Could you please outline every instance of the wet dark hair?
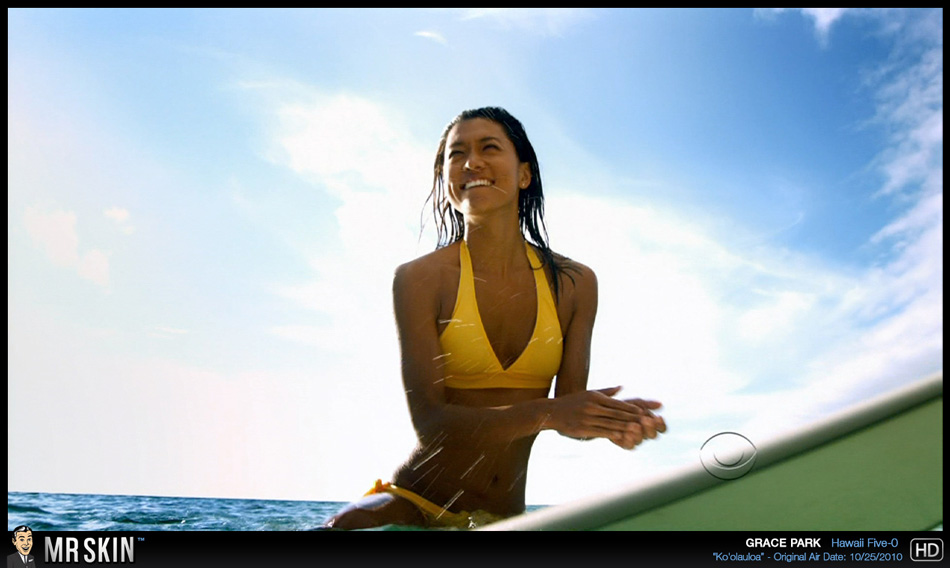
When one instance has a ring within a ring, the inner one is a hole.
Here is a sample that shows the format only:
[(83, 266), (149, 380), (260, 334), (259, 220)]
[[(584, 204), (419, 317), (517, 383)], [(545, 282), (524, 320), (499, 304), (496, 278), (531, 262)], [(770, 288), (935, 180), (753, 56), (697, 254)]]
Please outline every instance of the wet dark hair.
[(438, 237), (437, 248), (445, 247), (462, 239), (464, 235), (464, 218), (461, 212), (455, 210), (446, 195), (444, 176), (444, 155), (448, 134), (453, 127), (463, 121), (478, 118), (490, 120), (500, 125), (515, 148), (519, 161), (529, 165), (531, 177), (530, 184), (519, 192), (518, 213), (522, 234), (536, 246), (540, 252), (543, 264), (551, 267), (555, 300), (559, 297), (560, 274), (565, 273), (573, 282), (573, 277), (564, 271), (572, 269), (565, 258), (556, 260), (548, 244), (548, 237), (544, 221), (544, 199), (538, 158), (521, 122), (501, 107), (483, 107), (463, 111), (445, 126), (435, 158), (432, 190), (425, 203), (432, 202), (432, 211)]

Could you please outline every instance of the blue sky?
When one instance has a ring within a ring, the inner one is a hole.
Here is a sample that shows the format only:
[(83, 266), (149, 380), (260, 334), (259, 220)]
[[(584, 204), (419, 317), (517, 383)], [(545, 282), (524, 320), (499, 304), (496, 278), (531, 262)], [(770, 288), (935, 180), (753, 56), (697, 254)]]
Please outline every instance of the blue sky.
[(655, 475), (694, 460), (707, 437), (726, 429), (764, 438), (942, 369), (942, 10), (518, 10), (8, 10), (9, 491), (27, 491), (331, 500), (353, 499), (407, 456), (414, 440), (400, 382), (390, 287), (394, 267), (433, 248), (431, 223), (418, 238), (434, 153), (443, 126), (465, 107), (503, 105), (524, 123), (540, 157), (551, 246), (597, 271), (601, 295), (592, 356), (591, 388), (624, 385), (624, 394), (661, 399), (671, 432), (629, 453), (602, 442), (579, 443), (548, 432), (539, 437), (529, 473), (528, 502), (556, 503)]

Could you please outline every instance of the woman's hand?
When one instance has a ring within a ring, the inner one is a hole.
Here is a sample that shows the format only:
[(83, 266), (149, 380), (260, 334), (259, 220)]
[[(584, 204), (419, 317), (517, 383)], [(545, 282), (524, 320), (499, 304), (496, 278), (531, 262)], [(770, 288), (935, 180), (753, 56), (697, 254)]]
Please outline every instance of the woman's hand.
[(655, 438), (658, 432), (665, 432), (666, 426), (662, 419), (654, 415), (652, 411), (662, 406), (659, 402), (640, 399), (619, 400), (612, 397), (622, 389), (618, 386), (604, 389), (578, 392), (553, 399), (554, 409), (547, 417), (544, 427), (554, 429), (563, 435), (580, 439), (599, 438), (606, 438), (624, 449), (632, 449), (642, 442), (644, 438)]
[[(664, 419), (656, 415), (653, 411), (663, 406), (659, 401), (638, 399), (629, 399), (622, 401), (633, 405), (641, 409), (638, 421), (640, 427), (639, 432), (640, 436), (638, 440), (634, 437), (635, 442), (633, 446), (637, 445), (645, 439), (655, 439), (659, 433), (665, 433), (667, 429)], [(626, 449), (633, 449), (629, 444), (631, 440), (626, 440), (627, 444), (617, 444)]]
[(624, 400), (624, 402), (634, 405), (640, 408), (642, 412), (640, 415), (640, 423), (644, 430), (644, 438), (655, 439), (657, 434), (666, 432), (666, 425), (663, 418), (654, 414), (653, 410), (663, 407), (659, 401), (647, 400), (637, 398)]

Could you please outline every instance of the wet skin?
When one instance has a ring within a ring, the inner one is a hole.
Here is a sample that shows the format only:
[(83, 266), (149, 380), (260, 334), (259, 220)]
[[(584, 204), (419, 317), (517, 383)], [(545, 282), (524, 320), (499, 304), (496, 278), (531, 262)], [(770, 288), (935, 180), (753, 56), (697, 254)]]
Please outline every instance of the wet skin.
[[(507, 516), (523, 512), (528, 459), (536, 434), (517, 438), (481, 439), (474, 436), (440, 436), (436, 434), (420, 442), (406, 463), (395, 471), (394, 483), (412, 490), (433, 502), (454, 510), (483, 510)], [(518, 160), (512, 144), (498, 124), (484, 119), (474, 119), (457, 124), (447, 136), (444, 164), (449, 201), (468, 218), (469, 231), (477, 232), (480, 220), (507, 218), (512, 226), (517, 227), (518, 192), (530, 181), (530, 170)], [(495, 354), (504, 369), (509, 367), (526, 347), (533, 333), (537, 314), (537, 296), (535, 277), (525, 254), (507, 266), (478, 263), (478, 256), (472, 254), (476, 300), (483, 327)], [(458, 242), (421, 259), (435, 267), (438, 302), (437, 333), (444, 331), (453, 315), (460, 278), (459, 247)], [(483, 408), (502, 407), (548, 396), (548, 389), (458, 389), (443, 387), (444, 402), (454, 405)], [(559, 320), (566, 321), (567, 314), (559, 314)], [(490, 221), (482, 230), (491, 232)]]
[[(436, 437), (429, 446), (419, 445), (406, 463), (397, 470), (394, 477), (394, 484), (413, 490), (433, 502), (447, 507), (453, 511), (471, 511), (479, 509), (506, 516), (518, 514), (524, 511), (527, 467), (535, 435), (512, 440), (501, 440), (487, 444), (456, 444), (441, 442)], [(466, 406), (486, 407), (507, 405), (515, 402), (547, 397), (547, 391), (543, 389), (480, 389), (473, 391), (446, 388), (447, 402)]]
[[(459, 243), (453, 243), (399, 267), (393, 282), (394, 302), (402, 356), (402, 373), (409, 409), (419, 442), (409, 459), (394, 472), (393, 483), (453, 512), (482, 510), (507, 517), (524, 511), (527, 468), (532, 446), (540, 430), (553, 429), (572, 438), (606, 438), (626, 450), (666, 430), (662, 419), (651, 414), (660, 404), (652, 401), (613, 399), (619, 388), (587, 391), (591, 331), (597, 304), (596, 279), (589, 267), (564, 259), (574, 270), (574, 279), (560, 275), (557, 309), (563, 340), (563, 353), (552, 400), (548, 389), (495, 388), (487, 389), (458, 389), (445, 386), (438, 360), (451, 355), (443, 353), (438, 339), (453, 315), (460, 279)], [(471, 254), (477, 307), (486, 336), (500, 364), (506, 369), (519, 357), (532, 337), (537, 315), (537, 289), (518, 222), (518, 191), (531, 183), (530, 169), (518, 160), (510, 140), (497, 122), (474, 118), (457, 124), (448, 135), (444, 174), (449, 202), (465, 217), (465, 240)], [(343, 510), (327, 524), (335, 528), (361, 528), (383, 524), (420, 524), (420, 512), (407, 500), (387, 494), (371, 496)], [(551, 267), (545, 267), (549, 287), (552, 281)]]

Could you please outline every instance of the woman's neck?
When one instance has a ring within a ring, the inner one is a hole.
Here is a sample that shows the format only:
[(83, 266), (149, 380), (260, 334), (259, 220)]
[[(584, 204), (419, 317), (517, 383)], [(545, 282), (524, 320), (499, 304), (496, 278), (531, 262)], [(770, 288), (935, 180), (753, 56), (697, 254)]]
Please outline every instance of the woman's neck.
[(495, 273), (503, 276), (514, 269), (523, 268), (527, 262), (524, 245), (525, 241), (517, 221), (513, 223), (508, 219), (505, 223), (496, 218), (486, 222), (480, 222), (466, 218), (464, 239), (472, 257), (473, 268), (483, 273)]

